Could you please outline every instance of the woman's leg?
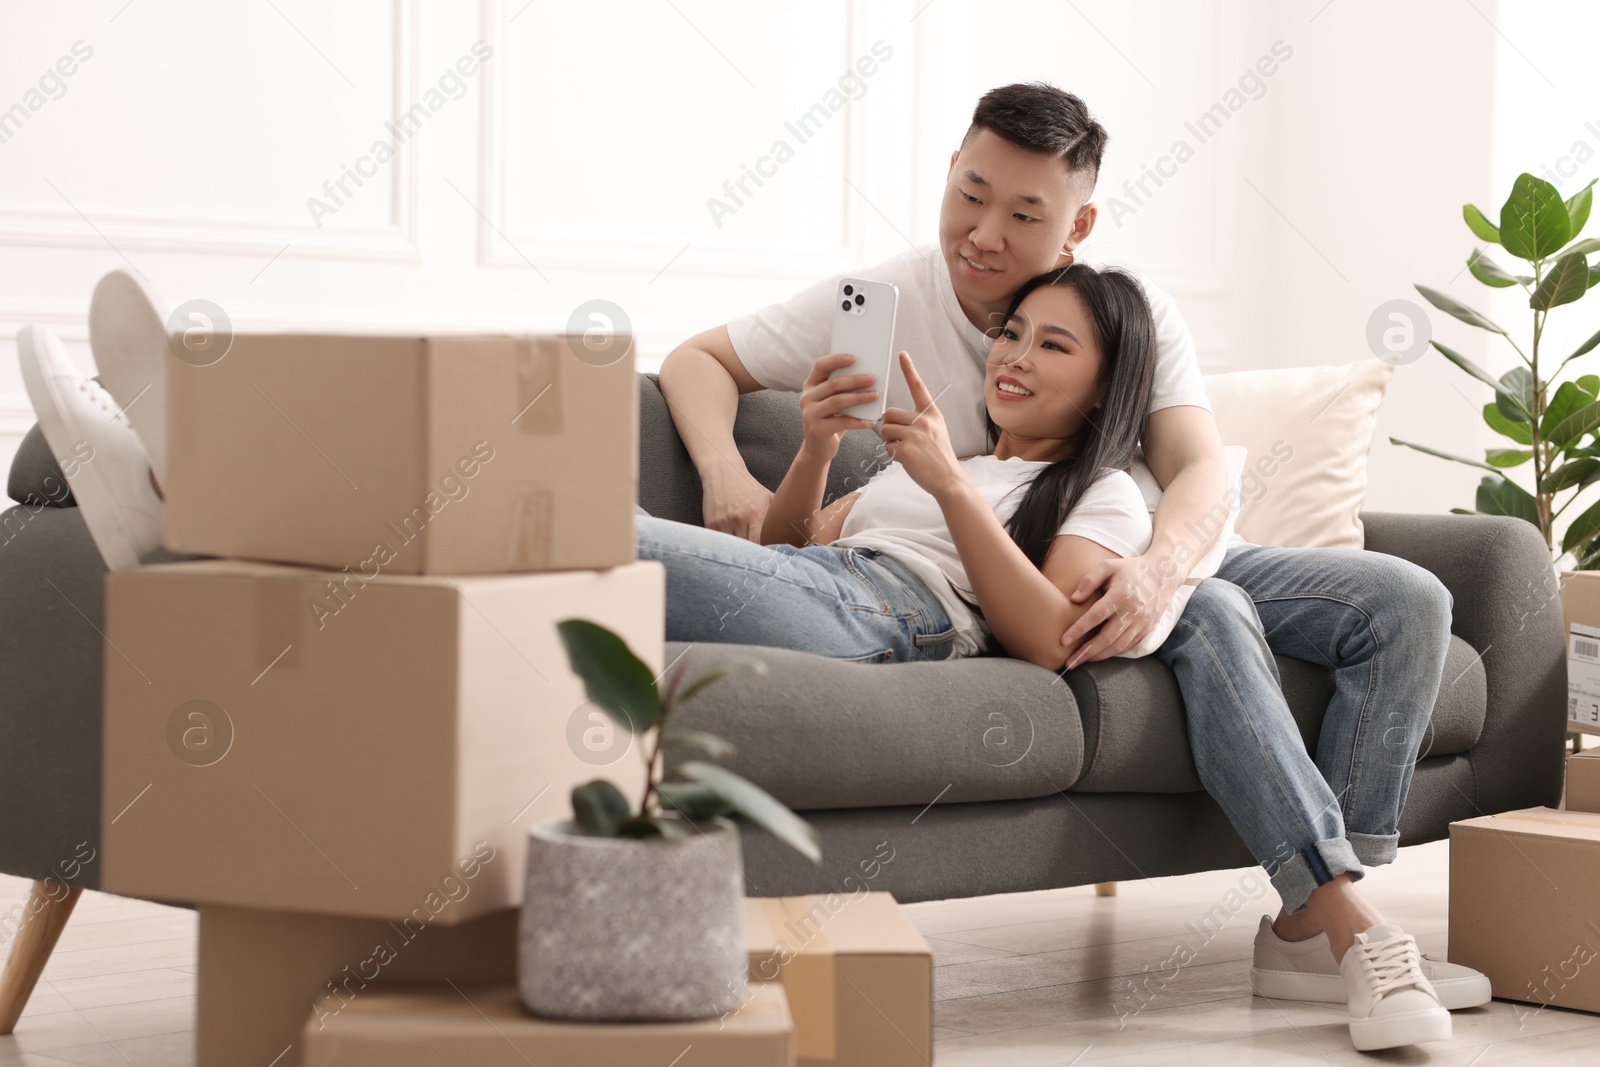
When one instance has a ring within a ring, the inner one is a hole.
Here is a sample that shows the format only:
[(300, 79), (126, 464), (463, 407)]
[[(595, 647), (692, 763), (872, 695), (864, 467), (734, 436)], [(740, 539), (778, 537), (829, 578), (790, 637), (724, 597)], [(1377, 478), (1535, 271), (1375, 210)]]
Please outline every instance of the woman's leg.
[(1282, 693), (1277, 668), (1249, 594), (1228, 582), (1213, 577), (1197, 586), (1173, 631), (1155, 655), (1175, 672), (1183, 696), (1190, 743), (1201, 782), (1224, 810), (1249, 851), (1266, 870), (1284, 903), (1286, 916), (1304, 912), (1312, 892), (1344, 875), (1349, 882), (1362, 878), (1361, 864), (1345, 832), (1339, 801), (1313, 761)]
[(784, 647), (839, 659), (869, 662), (897, 662), (946, 657), (952, 641), (936, 639), (950, 630), (950, 623), (925, 587), (912, 587), (868, 551), (827, 546), (763, 546), (737, 536), (652, 516), (636, 505), (636, 541), (638, 558), (660, 561), (666, 569), (666, 639)]

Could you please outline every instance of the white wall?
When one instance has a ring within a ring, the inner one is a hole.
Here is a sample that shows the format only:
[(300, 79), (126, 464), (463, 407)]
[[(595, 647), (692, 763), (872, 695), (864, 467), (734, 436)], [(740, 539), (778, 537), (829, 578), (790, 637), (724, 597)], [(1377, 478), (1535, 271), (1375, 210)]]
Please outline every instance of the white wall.
[[(681, 338), (825, 275), (874, 262), (914, 242), (932, 240), (946, 163), (982, 90), (1007, 81), (1044, 78), (1080, 94), (1112, 132), (1091, 248), (1150, 272), (1178, 298), (1208, 371), (1370, 359), (1363, 335), (1371, 309), (1424, 281), (1470, 297), (1475, 282), (1458, 272), (1473, 242), (1459, 220), (1463, 201), (1497, 207), (1515, 174), (1584, 134), (1583, 32), (1545, 38), (1537, 5), (1486, 0), (1332, 0), (1079, 0), (1073, 5), (965, 0), (842, 0), (802, 5), (755, 5), (724, 0), (634, 0), (562, 5), (512, 0), (361, 0), (220, 5), (178, 0), (42, 5), (0, 0), (0, 109), (11, 107), (79, 40), (94, 53), (0, 145), (0, 463), (32, 420), (11, 353), (15, 329), (30, 321), (57, 328), (88, 370), (84, 315), (93, 281), (113, 266), (137, 268), (171, 304), (198, 296), (218, 302), (241, 328), (335, 326), (560, 329), (585, 300), (608, 299), (626, 311), (648, 370)], [(1373, 453), (1369, 506), (1408, 511), (1470, 504), (1475, 475), (1386, 443), (1391, 433), (1466, 452), (1488, 443), (1473, 410), (1488, 394), (1432, 355), (1396, 373)], [(1161, 188), (1113, 220), (1110, 203), (1171, 145), (1277, 42), (1293, 52)], [(317, 226), (306, 204), (445, 80), (422, 129)], [(758, 164), (767, 175), (719, 219), (706, 203)], [(1507, 364), (1463, 327), (1435, 315), (1437, 329), (1497, 368)], [(829, 94), (863, 56), (873, 73), (844, 83), (855, 99), (833, 114)], [(820, 102), (828, 118), (803, 144), (786, 126)], [(481, 40), (494, 54), (468, 77), (450, 72)], [(1557, 90), (1529, 70), (1523, 52), (1549, 73)], [(780, 139), (793, 158), (771, 160)]]

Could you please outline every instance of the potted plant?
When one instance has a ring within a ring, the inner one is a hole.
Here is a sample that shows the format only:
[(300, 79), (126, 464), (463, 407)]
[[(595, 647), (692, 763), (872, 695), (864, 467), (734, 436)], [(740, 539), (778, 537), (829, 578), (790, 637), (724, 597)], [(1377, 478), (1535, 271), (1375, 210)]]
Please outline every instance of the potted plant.
[[(1600, 331), (1589, 337), (1550, 371), (1541, 361), (1541, 341), (1549, 311), (1576, 302), (1600, 281), (1600, 263), (1591, 264), (1587, 257), (1600, 250), (1600, 240), (1579, 237), (1591, 214), (1594, 180), (1565, 201), (1550, 182), (1524, 172), (1517, 178), (1495, 225), (1474, 204), (1463, 205), (1464, 223), (1478, 237), (1528, 264), (1507, 270), (1480, 248), (1473, 248), (1466, 267), (1479, 282), (1493, 288), (1522, 287), (1533, 315), (1530, 342), (1525, 351), (1508, 331), (1479, 312), (1434, 289), (1418, 284), (1415, 289), (1436, 308), (1471, 326), (1501, 336), (1517, 354), (1521, 363), (1497, 378), (1438, 340), (1430, 341), (1449, 361), (1494, 390), (1494, 399), (1481, 410), (1484, 421), (1511, 445), (1487, 449), (1483, 462), (1390, 437), (1392, 443), (1488, 471), (1477, 489), (1474, 509), (1452, 508), (1455, 513), (1515, 516), (1537, 526), (1552, 554), (1551, 599), (1559, 593), (1560, 579), (1553, 572), (1563, 558), (1571, 557), (1574, 570), (1600, 570), (1600, 501), (1592, 502), (1568, 522), (1557, 546), (1555, 524), (1600, 477), (1600, 375), (1586, 374), (1557, 381), (1569, 364), (1600, 346)], [(1532, 470), (1527, 488), (1504, 472), (1520, 468)]]
[[(1480, 248), (1473, 249), (1466, 267), (1482, 284), (1495, 288), (1522, 287), (1532, 311), (1531, 343), (1526, 351), (1502, 327), (1475, 310), (1434, 289), (1418, 284), (1415, 289), (1436, 308), (1471, 326), (1503, 337), (1520, 359), (1520, 364), (1497, 378), (1437, 339), (1430, 341), (1447, 359), (1494, 390), (1494, 401), (1483, 408), (1483, 420), (1512, 446), (1487, 449), (1483, 462), (1390, 437), (1392, 443), (1485, 470), (1473, 509), (1452, 508), (1455, 513), (1507, 515), (1524, 519), (1539, 528), (1554, 559), (1571, 553), (1577, 569), (1600, 569), (1600, 502), (1593, 503), (1569, 522), (1556, 552), (1555, 523), (1589, 486), (1600, 480), (1600, 444), (1593, 435), (1600, 422), (1600, 376), (1588, 374), (1557, 383), (1567, 365), (1600, 345), (1600, 332), (1592, 336), (1550, 371), (1547, 362), (1541, 367), (1541, 339), (1550, 310), (1577, 301), (1600, 280), (1600, 264), (1591, 265), (1586, 257), (1600, 250), (1600, 239), (1577, 239), (1590, 215), (1594, 181), (1564, 201), (1551, 183), (1524, 172), (1516, 180), (1495, 226), (1474, 204), (1463, 205), (1464, 221), (1475, 235), (1527, 263), (1526, 273), (1507, 270)], [(1532, 470), (1527, 488), (1503, 472), (1526, 466)]]
[(719, 736), (674, 726), (675, 710), (736, 667), (765, 673), (765, 663), (736, 655), (683, 689), (681, 667), (659, 693), (650, 670), (612, 630), (575, 617), (556, 625), (573, 670), (583, 679), (588, 697), (620, 727), (640, 736), (648, 781), (636, 811), (615, 784), (599, 778), (572, 789), (573, 819), (549, 819), (529, 827), (526, 890), (519, 923), (519, 986), (524, 1006), (540, 1016), (597, 1021), (685, 1020), (718, 1016), (745, 1000), (746, 959), (743, 924), (744, 879), (738, 829), (727, 815), (736, 814), (767, 830), (817, 864), (821, 857), (816, 831), (769, 794), (735, 773), (706, 760), (685, 760), (669, 777), (662, 774), (665, 749), (694, 749), (715, 760), (731, 755), (734, 748)]

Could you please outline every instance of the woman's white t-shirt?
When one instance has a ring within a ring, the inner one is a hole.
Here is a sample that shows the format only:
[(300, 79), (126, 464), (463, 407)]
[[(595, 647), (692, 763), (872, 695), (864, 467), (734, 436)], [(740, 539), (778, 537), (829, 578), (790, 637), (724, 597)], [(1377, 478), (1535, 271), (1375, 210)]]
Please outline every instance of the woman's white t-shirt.
[[(957, 632), (952, 657), (981, 654), (992, 630), (968, 605), (977, 601), (939, 503), (911, 478), (899, 462), (892, 462), (870, 479), (851, 509), (833, 546), (875, 549), (893, 557), (919, 577), (939, 599)], [(1108, 468), (1088, 487), (1057, 533), (1085, 537), (1123, 557), (1142, 555), (1153, 540), (1150, 512), (1138, 485), (1129, 473)], [(1034, 477), (1050, 463), (1014, 457), (1002, 460), (992, 455), (977, 455), (959, 462), (1003, 525), (1013, 516)]]

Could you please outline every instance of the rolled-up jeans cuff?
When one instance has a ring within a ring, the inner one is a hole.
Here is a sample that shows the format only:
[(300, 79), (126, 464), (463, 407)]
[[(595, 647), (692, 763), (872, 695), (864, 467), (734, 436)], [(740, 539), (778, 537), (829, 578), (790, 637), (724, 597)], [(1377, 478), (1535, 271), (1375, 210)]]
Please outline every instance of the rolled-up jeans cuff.
[(1393, 862), (1397, 854), (1399, 835), (1370, 835), (1347, 831), (1346, 836), (1351, 845), (1358, 860), (1365, 866), (1377, 866)]
[(1342, 874), (1348, 874), (1352, 882), (1363, 877), (1362, 865), (1350, 841), (1343, 837), (1317, 842), (1298, 851), (1270, 875), (1270, 880), (1282, 899), (1285, 910), (1292, 915), (1305, 909), (1307, 899), (1315, 889)]

